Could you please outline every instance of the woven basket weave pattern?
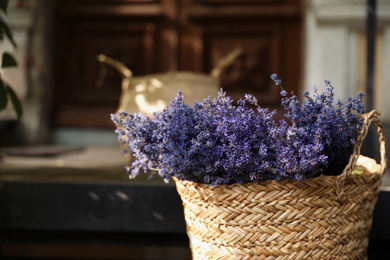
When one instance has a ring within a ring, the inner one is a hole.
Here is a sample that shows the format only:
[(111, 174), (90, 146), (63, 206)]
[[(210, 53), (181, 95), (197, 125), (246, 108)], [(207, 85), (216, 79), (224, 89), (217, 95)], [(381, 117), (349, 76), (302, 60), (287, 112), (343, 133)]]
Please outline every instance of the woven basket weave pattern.
[(364, 259), (368, 242), (368, 236), (372, 222), (372, 214), (379, 190), (381, 174), (369, 174), (349, 179), (344, 188), (349, 197), (341, 201), (336, 200), (334, 177), (322, 177), (302, 182), (284, 182), (270, 181), (262, 183), (257, 182), (240, 185), (224, 185), (212, 187), (202, 184), (196, 184), (184, 181), (177, 181), (177, 188), (183, 202), (187, 226), (187, 231), (191, 241), (191, 245), (194, 259)]
[[(337, 176), (324, 176), (303, 181), (274, 181), (212, 186), (175, 179), (177, 190), (182, 200), (193, 259), (197, 260), (206, 259), (230, 260), (237, 259), (264, 259), (271, 260), (310, 259), (366, 259), (373, 212), (377, 199), (383, 174), (386, 167), (385, 141), (382, 127), (376, 116), (380, 114), (373, 111), (364, 117), (365, 122), (362, 133), (358, 139), (349, 163), (341, 175)], [(372, 121), (376, 123), (380, 137), (381, 164), (378, 171), (355, 175), (350, 174), (360, 155), (361, 144), (366, 135), (369, 126)]]

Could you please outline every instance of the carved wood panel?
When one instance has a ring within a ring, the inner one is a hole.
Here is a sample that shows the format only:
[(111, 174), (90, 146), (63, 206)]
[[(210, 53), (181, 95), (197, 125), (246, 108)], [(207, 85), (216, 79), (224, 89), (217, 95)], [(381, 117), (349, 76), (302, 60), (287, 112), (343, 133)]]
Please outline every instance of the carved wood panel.
[[(283, 80), (285, 89), (289, 91), (295, 90), (297, 93), (299, 84), (301, 61), (301, 12), (300, 1), (289, 0), (283, 1), (245, 1), (246, 4), (238, 5), (234, 0), (228, 1), (206, 0), (185, 0), (185, 13), (182, 20), (183, 28), (180, 48), (181, 52), (180, 69), (203, 71), (207, 73), (211, 71), (220, 64), (225, 64), (220, 74), (221, 87), (236, 100), (243, 97), (245, 93), (255, 94), (262, 104), (276, 108), (280, 106), (279, 88), (275, 86), (269, 76), (273, 73), (277, 73)], [(226, 63), (226, 56), (230, 56), (236, 50), (240, 50), (240, 54), (235, 56), (235, 61)]]
[[(57, 52), (67, 49), (66, 56), (63, 60), (66, 64), (58, 64), (56, 77), (57, 101), (57, 111), (55, 123), (68, 126), (87, 125), (93, 127), (103, 127), (110, 124), (109, 119), (109, 113), (114, 111), (118, 103), (118, 99), (121, 89), (121, 78), (118, 72), (112, 68), (106, 67), (107, 73), (104, 78), (104, 81), (99, 81), (99, 71), (102, 69), (97, 60), (97, 56), (102, 53), (122, 62), (131, 68), (135, 75), (141, 75), (153, 72), (154, 35), (155, 31), (154, 26), (147, 24), (141, 26), (129, 27), (114, 23), (107, 27), (107, 24), (91, 22), (84, 24), (77, 24), (61, 30), (62, 33), (66, 32), (69, 36), (66, 41), (58, 43), (58, 47)], [(94, 107), (103, 107), (107, 107), (107, 112), (101, 115), (101, 120), (94, 121), (79, 121), (79, 114), (91, 114), (90, 109)], [(120, 30), (112, 28), (121, 28)]]
[(54, 12), (55, 29), (54, 38), (54, 99), (53, 124), (57, 126), (74, 127), (113, 128), (113, 124), (110, 120), (110, 113), (114, 112), (118, 105), (121, 88), (121, 78), (119, 73), (111, 67), (102, 68), (97, 59), (98, 54), (104, 54), (123, 63), (132, 70), (134, 75), (143, 75), (163, 70), (167, 70), (170, 66), (170, 61), (172, 54), (172, 42), (174, 38), (167, 19), (163, 15), (166, 4), (161, 1), (134, 1), (126, 0), (106, 1), (102, 0), (96, 1), (83, 0), (79, 1), (69, 0), (58, 0)]
[(243, 91), (256, 95), (264, 103), (273, 103), (278, 100), (278, 90), (272, 84), (269, 75), (278, 70), (280, 66), (280, 61), (274, 57), (281, 51), (280, 45), (281, 35), (276, 31), (258, 33), (228, 33), (224, 34), (208, 33), (204, 38), (205, 54), (204, 66), (206, 70), (211, 70), (219, 66), (220, 62), (224, 60), (231, 53), (237, 51), (234, 60), (230, 61), (221, 68), (220, 75), (220, 83), (222, 88), (229, 93), (230, 96), (236, 100), (243, 97)]
[[(146, 25), (141, 28), (130, 28), (124, 31), (108, 31), (102, 34), (102, 30), (96, 31), (82, 31), (80, 37), (76, 38), (77, 44), (78, 57), (85, 61), (85, 64), (81, 63), (78, 64), (78, 70), (80, 75), (78, 84), (74, 85), (78, 87), (79, 101), (83, 102), (96, 101), (111, 101), (117, 103), (117, 98), (120, 93), (121, 79), (118, 73), (114, 69), (109, 67), (101, 68), (96, 59), (97, 55), (102, 53), (120, 61), (130, 67), (135, 75), (141, 75), (149, 73), (153, 71), (154, 36), (154, 27)], [(97, 84), (98, 74), (101, 69), (106, 69), (107, 72), (101, 85)], [(85, 75), (83, 78), (81, 75)]]
[(112, 68), (108, 68), (103, 82), (100, 78), (101, 68), (96, 59), (97, 55), (102, 53), (122, 62), (133, 71), (134, 75), (141, 75), (172, 70), (186, 70), (209, 73), (222, 62), (233, 51), (237, 49), (242, 50), (233, 62), (224, 66), (220, 73), (221, 86), (235, 99), (242, 98), (244, 93), (251, 93), (256, 95), (262, 103), (272, 107), (279, 104), (279, 90), (274, 86), (269, 78), (270, 73), (279, 73), (287, 90), (297, 90), (300, 76), (301, 36), (301, 0), (247, 0), (243, 1), (229, 0), (97, 0), (57, 0), (54, 17), (54, 78), (53, 82), (54, 96), (53, 125), (63, 127), (86, 127), (113, 128), (109, 114), (115, 110), (119, 101), (121, 82), (120, 75)]

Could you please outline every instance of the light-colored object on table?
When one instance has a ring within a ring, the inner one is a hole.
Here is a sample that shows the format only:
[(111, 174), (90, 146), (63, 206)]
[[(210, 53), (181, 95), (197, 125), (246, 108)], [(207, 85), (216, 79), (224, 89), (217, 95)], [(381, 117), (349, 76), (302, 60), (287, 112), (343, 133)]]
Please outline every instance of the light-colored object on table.
[(381, 165), (377, 164), (377, 163), (374, 159), (364, 156), (359, 156), (358, 161), (357, 159), (356, 165), (354, 169), (351, 174), (361, 174), (366, 173), (364, 174), (375, 173), (380, 173), (381, 171)]
[[(116, 68), (122, 77), (122, 89), (117, 112), (125, 111), (131, 113), (139, 112), (152, 117), (154, 112), (161, 111), (174, 99), (176, 93), (180, 90), (184, 93), (184, 101), (191, 106), (195, 101), (204, 101), (202, 100), (209, 97), (213, 98), (216, 97), (219, 89), (219, 79), (211, 74), (198, 73), (187, 71), (171, 71), (164, 73), (150, 74), (142, 76), (134, 76), (131, 70), (122, 63), (100, 53), (97, 60), (102, 64), (106, 64)], [(225, 66), (226, 62), (220, 65)]]

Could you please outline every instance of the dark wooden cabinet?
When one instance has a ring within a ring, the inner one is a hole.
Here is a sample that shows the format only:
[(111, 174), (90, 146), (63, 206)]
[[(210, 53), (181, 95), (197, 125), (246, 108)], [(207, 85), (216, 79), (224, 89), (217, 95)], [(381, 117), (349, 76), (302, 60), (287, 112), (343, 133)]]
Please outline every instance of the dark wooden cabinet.
[(116, 109), (119, 100), (121, 81), (119, 74), (109, 67), (103, 83), (99, 81), (99, 73), (101, 69), (96, 58), (98, 54), (103, 53), (122, 62), (132, 70), (135, 76), (172, 70), (186, 70), (209, 73), (232, 51), (240, 50), (240, 54), (219, 73), (221, 85), (233, 98), (238, 99), (245, 93), (255, 94), (263, 104), (272, 107), (277, 107), (279, 103), (279, 89), (275, 87), (269, 77), (273, 73), (277, 73), (282, 77), (286, 90), (298, 90), (301, 68), (302, 13), (300, 0), (135, 0), (57, 0), (54, 9), (54, 95), (53, 124), (59, 127), (78, 127), (113, 128), (108, 115)]

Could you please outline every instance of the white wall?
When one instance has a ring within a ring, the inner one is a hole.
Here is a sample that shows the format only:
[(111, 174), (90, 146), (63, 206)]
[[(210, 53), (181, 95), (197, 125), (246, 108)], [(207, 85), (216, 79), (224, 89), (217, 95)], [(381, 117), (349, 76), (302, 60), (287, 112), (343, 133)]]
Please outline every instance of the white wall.
[[(311, 91), (315, 84), (320, 90), (324, 91), (324, 79), (330, 80), (335, 88), (335, 97), (344, 100), (348, 96), (354, 96), (359, 91), (365, 91), (366, 81), (366, 32), (367, 0), (306, 0), (306, 9), (304, 27), (305, 32), (303, 89)], [(390, 0), (377, 0), (377, 26), (375, 76), (374, 108), (382, 113), (382, 121), (386, 124), (390, 124), (390, 73), (387, 73), (390, 69)]]

